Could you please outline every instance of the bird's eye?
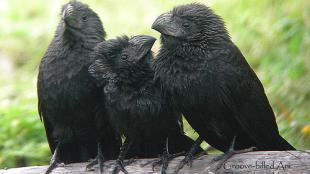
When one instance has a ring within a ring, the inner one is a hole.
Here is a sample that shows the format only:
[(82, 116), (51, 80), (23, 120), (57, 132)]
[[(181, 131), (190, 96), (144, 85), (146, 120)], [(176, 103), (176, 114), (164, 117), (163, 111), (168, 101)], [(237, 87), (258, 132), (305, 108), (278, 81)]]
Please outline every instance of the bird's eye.
[(83, 16), (82, 19), (84, 22), (87, 21), (87, 16)]
[(186, 22), (182, 24), (183, 27), (188, 28), (190, 26), (189, 23)]
[(128, 59), (128, 55), (125, 54), (121, 56), (122, 61), (123, 60), (127, 60)]

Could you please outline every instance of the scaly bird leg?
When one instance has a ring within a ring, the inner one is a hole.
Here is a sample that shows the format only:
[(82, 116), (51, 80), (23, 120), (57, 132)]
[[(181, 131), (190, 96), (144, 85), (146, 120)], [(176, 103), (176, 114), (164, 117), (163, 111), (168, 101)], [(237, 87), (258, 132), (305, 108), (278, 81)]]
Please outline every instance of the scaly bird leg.
[(60, 162), (59, 161), (58, 153), (60, 144), (59, 142), (56, 147), (54, 152), (50, 161), (50, 164), (47, 170), (46, 170), (45, 174), (48, 174), (52, 172), (52, 170), (56, 168)]
[(105, 159), (102, 153), (101, 143), (98, 143), (97, 146), (97, 154), (96, 158), (89, 163), (86, 167), (86, 171), (90, 170), (94, 165), (99, 164), (99, 174), (102, 174), (103, 172), (103, 165), (106, 160)]
[(246, 149), (236, 150), (234, 148), (235, 143), (236, 139), (236, 137), (235, 135), (230, 146), (227, 152), (220, 156), (213, 159), (211, 163), (213, 163), (219, 161), (217, 165), (216, 166), (215, 173), (217, 173), (217, 172), (226, 161), (233, 156), (233, 155), (238, 154), (249, 152), (250, 152), (256, 149), (256, 147), (251, 147)]
[[(166, 171), (168, 167), (168, 164), (171, 159), (171, 157), (169, 160), (169, 158), (171, 155), (169, 153), (168, 138), (169, 137), (167, 137), (165, 146), (164, 146), (162, 158), (162, 162), (163, 166), (162, 164), (161, 174), (166, 174)], [(154, 170), (154, 165), (153, 167), (153, 172)]]
[[(195, 142), (191, 148), (187, 153), (185, 156), (186, 157), (182, 160), (181, 161), (178, 165), (173, 173), (176, 174), (180, 171), (179, 170), (183, 168), (185, 164), (187, 164), (191, 167), (192, 166), (192, 162), (195, 158), (194, 155), (195, 155), (197, 151), (200, 146), (200, 145), (203, 141), (204, 140), (200, 137), (197, 138)], [(200, 154), (199, 156), (201, 156)]]
[[(140, 165), (142, 167), (144, 167), (150, 164), (152, 164), (153, 171), (154, 171), (156, 166), (162, 165), (163, 161), (163, 159), (161, 158), (159, 159), (152, 160)], [(167, 158), (169, 161), (170, 161), (177, 157), (181, 156), (185, 154), (185, 152), (182, 152), (174, 154), (169, 154)]]
[(161, 165), (162, 165), (161, 173), (164, 174), (166, 174), (166, 172), (169, 162), (175, 158), (184, 154), (184, 152), (173, 154), (171, 155), (169, 152), (168, 138), (167, 137), (165, 145), (163, 149), (163, 153), (160, 159), (153, 160), (142, 165), (143, 166), (145, 166), (151, 163), (152, 165), (152, 169), (154, 172), (155, 167)]
[(124, 164), (124, 158), (126, 157), (128, 150), (130, 147), (132, 143), (133, 142), (128, 143), (127, 139), (126, 139), (120, 150), (120, 153), (117, 160), (116, 161), (116, 165), (112, 173), (115, 174), (119, 173), (119, 171), (121, 171), (125, 174), (129, 174), (125, 168), (124, 166), (129, 164), (127, 163), (128, 164)]

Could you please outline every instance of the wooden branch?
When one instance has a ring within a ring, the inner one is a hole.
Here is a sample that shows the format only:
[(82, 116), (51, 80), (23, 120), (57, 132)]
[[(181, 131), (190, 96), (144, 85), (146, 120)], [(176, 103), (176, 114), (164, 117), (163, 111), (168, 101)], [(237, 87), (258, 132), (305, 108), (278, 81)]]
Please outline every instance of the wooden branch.
[[(310, 151), (306, 152), (300, 151), (259, 151), (235, 155), (228, 160), (216, 173), (231, 174), (267, 174), (271, 173), (278, 174), (310, 174)], [(206, 155), (194, 160), (192, 168), (186, 166), (178, 173), (183, 174), (214, 174), (217, 162), (210, 164), (211, 160), (220, 155)], [(61, 166), (55, 169), (51, 174), (58, 174), (62, 173), (71, 174), (79, 174), (84, 173), (88, 174), (93, 173), (98, 173), (98, 166), (95, 166), (93, 171), (85, 171), (85, 167), (87, 163), (77, 163), (73, 164), (69, 164), (65, 166)], [(140, 166), (153, 159), (140, 159), (125, 167), (129, 173), (147, 174), (156, 173), (160, 173), (160, 167), (155, 168), (153, 172), (151, 165), (142, 167)], [(11, 168), (13, 169), (0, 170), (0, 174), (43, 174), (48, 166), (31, 166), (33, 167)], [(184, 157), (178, 157), (169, 163), (167, 173), (171, 173), (178, 163)], [(107, 174), (113, 172), (114, 161), (109, 161), (105, 163), (104, 174)]]

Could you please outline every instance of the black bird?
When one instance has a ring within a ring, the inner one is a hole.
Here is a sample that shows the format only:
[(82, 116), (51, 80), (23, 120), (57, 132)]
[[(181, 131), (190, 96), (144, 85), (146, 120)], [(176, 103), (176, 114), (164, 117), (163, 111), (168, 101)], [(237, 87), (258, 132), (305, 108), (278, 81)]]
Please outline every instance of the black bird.
[[(114, 171), (115, 174), (121, 169), (124, 173), (128, 172), (124, 169), (123, 160), (129, 152), (130, 156), (141, 157), (156, 157), (163, 153), (163, 164), (162, 173), (164, 173), (167, 166), (169, 157), (168, 150), (173, 153), (176, 153), (188, 150), (194, 141), (183, 134), (182, 130), (182, 126), (180, 122), (180, 114), (171, 109), (162, 96), (160, 88), (154, 85), (153, 80), (154, 72), (151, 66), (153, 58), (151, 50), (152, 46), (156, 39), (146, 35), (140, 35), (130, 38), (124, 36), (102, 42), (96, 48), (95, 55), (96, 59), (95, 63), (90, 66), (89, 71), (98, 81), (109, 81), (104, 85), (104, 89), (105, 104), (111, 124), (119, 134), (124, 135), (125, 140), (117, 161), (117, 166)], [(169, 143), (166, 142), (167, 137)]]
[[(167, 96), (178, 111), (182, 112), (189, 123), (197, 132), (200, 136), (196, 142), (198, 145), (204, 140), (212, 146), (231, 155), (230, 145), (233, 144), (233, 148), (237, 150), (254, 147), (258, 150), (295, 150), (287, 141), (280, 136), (276, 122), (274, 113), (269, 103), (263, 87), (260, 81), (236, 45), (232, 42), (222, 19), (209, 8), (202, 4), (194, 3), (192, 4), (177, 6), (171, 11), (163, 14), (158, 17), (151, 27), (161, 33), (161, 41), (162, 45), (154, 64), (155, 78), (162, 86), (163, 93)], [(189, 161), (191, 156), (189, 154), (183, 161), (179, 168)]]
[(101, 130), (99, 137), (96, 133), (96, 118), (104, 118), (104, 110), (98, 105), (103, 102), (96, 96), (101, 95), (101, 89), (97, 87), (95, 82), (88, 72), (88, 68), (93, 61), (91, 59), (89, 55), (92, 51), (95, 45), (104, 39), (105, 33), (101, 22), (97, 14), (86, 5), (77, 1), (71, 1), (62, 7), (62, 18), (58, 25), (55, 35), (40, 63), (37, 85), (38, 101), (38, 109), (40, 117), (44, 124), (47, 138), (53, 156), (51, 159), (50, 165), (46, 173), (50, 173), (60, 162), (68, 163), (86, 161), (96, 156), (97, 152), (97, 141), (102, 145), (101, 149), (104, 155), (108, 159), (112, 159), (117, 157), (121, 143), (120, 138), (118, 138), (116, 132), (113, 132), (107, 122), (100, 124)]

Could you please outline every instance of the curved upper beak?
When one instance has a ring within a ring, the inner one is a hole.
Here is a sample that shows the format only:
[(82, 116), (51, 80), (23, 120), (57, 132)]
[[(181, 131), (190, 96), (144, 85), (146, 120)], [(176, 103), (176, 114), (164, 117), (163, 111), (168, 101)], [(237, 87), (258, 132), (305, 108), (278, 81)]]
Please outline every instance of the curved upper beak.
[(167, 12), (167, 13), (162, 14), (156, 19), (152, 25), (152, 29), (153, 29), (163, 34), (171, 36), (178, 37), (179, 35), (178, 27), (176, 25), (172, 18), (172, 16), (171, 12)]
[(156, 40), (157, 39), (151, 36), (145, 35), (144, 35), (140, 37), (140, 42), (143, 48), (150, 50), (151, 50), (152, 47)]
[(138, 50), (136, 51), (137, 55), (137, 58), (141, 58), (148, 53), (151, 49), (156, 40), (157, 39), (151, 36), (145, 35), (139, 35), (131, 38), (129, 42), (131, 44), (136, 45)]
[(68, 4), (65, 8), (62, 13), (62, 19), (67, 23), (73, 20), (73, 16), (74, 8), (71, 4)]

